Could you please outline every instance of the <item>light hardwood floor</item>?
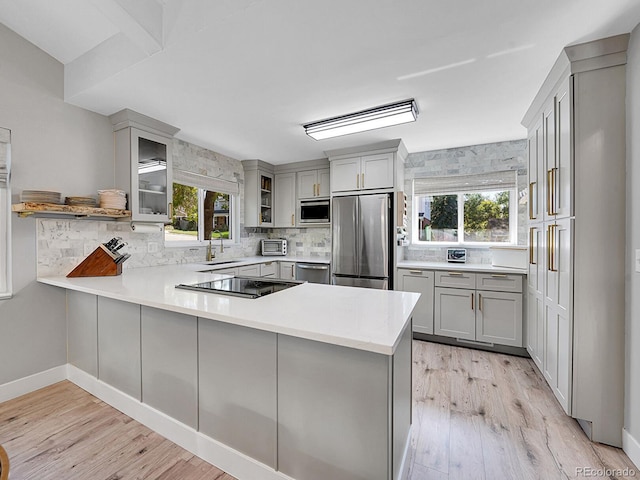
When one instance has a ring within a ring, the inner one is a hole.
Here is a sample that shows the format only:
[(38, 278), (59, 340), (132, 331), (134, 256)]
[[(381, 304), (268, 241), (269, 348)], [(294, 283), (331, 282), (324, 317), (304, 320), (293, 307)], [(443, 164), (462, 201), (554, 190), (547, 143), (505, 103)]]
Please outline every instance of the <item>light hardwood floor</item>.
[[(414, 395), (411, 480), (471, 479), (548, 479), (586, 478), (587, 468), (594, 469), (588, 473), (597, 478), (640, 478), (640, 472), (622, 450), (590, 442), (575, 421), (564, 413), (531, 359), (491, 353), (471, 349), (414, 341)], [(607, 469), (628, 469), (632, 476), (615, 475), (592, 474)]]
[[(414, 408), (410, 480), (471, 479), (501, 480), (586, 478), (577, 469), (630, 469), (636, 472), (635, 476), (618, 475), (605, 478), (640, 478), (640, 473), (621, 450), (589, 442), (575, 421), (564, 414), (531, 360), (469, 349), (414, 341)], [(231, 476), (210, 465), (68, 382), (61, 382), (25, 396), (0, 404), (0, 442), (7, 450), (12, 461), (10, 480), (123, 480), (127, 479), (196, 480), (234, 480)]]
[(11, 461), (10, 480), (34, 479), (41, 480), (121, 480), (129, 479), (186, 480), (234, 480), (234, 478), (191, 454), (101, 401), (68, 381), (64, 381), (10, 401), (0, 404), (0, 442), (8, 452)]

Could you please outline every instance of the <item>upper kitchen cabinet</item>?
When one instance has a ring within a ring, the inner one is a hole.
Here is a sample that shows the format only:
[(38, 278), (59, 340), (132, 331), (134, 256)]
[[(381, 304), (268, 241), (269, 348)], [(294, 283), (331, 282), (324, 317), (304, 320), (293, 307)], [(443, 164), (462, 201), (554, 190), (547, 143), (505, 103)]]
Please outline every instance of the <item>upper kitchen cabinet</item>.
[(626, 51), (630, 35), (625, 34), (565, 47), (521, 123), (528, 129), (529, 149), (529, 241), (530, 245), (528, 290), (529, 320), (527, 347), (565, 412), (577, 419), (591, 440), (620, 447), (622, 443), (624, 393), (625, 255), (603, 255), (603, 252), (625, 252), (626, 186)]
[(408, 153), (401, 140), (393, 140), (375, 144), (353, 148), (342, 149), (324, 152), (329, 156), (330, 167), (331, 192), (338, 195), (346, 193), (380, 190), (388, 191), (393, 189), (402, 190), (404, 178), (404, 161)]
[(245, 175), (245, 211), (244, 222), (246, 227), (274, 227), (274, 173), (273, 166), (260, 160), (244, 160), (242, 162)]
[(168, 222), (171, 215), (172, 187), (172, 146), (173, 136), (180, 130), (172, 126), (126, 109), (110, 116), (114, 128), (115, 146), (115, 187), (127, 192), (128, 206), (132, 213), (132, 221), (161, 222)]
[(298, 171), (297, 175), (298, 195), (298, 199), (311, 199), (321, 197), (329, 197), (330, 193), (329, 185), (330, 185), (330, 168), (323, 168), (324, 169)]
[(275, 202), (274, 221), (275, 227), (290, 228), (296, 225), (296, 173), (285, 173), (283, 174), (275, 174)]

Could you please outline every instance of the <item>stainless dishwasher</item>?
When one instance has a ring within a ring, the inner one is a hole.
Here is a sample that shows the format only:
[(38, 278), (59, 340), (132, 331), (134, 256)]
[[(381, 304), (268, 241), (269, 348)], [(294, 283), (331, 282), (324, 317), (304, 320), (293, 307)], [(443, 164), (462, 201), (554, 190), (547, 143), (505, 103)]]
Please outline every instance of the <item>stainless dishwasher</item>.
[(299, 281), (306, 281), (312, 283), (330, 284), (330, 264), (310, 263), (302, 263), (298, 262), (296, 265), (296, 274), (295, 279)]

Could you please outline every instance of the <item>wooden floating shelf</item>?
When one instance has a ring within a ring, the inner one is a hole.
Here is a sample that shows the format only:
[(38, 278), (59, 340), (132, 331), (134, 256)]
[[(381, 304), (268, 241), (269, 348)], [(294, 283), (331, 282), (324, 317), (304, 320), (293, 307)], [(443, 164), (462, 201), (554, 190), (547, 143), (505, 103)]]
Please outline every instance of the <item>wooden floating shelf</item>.
[(131, 217), (131, 212), (127, 210), (104, 208), (66, 205), (57, 204), (39, 203), (25, 202), (12, 205), (12, 211), (17, 213), (19, 216), (24, 217), (32, 215), (58, 215), (80, 217), (103, 217), (117, 219)]

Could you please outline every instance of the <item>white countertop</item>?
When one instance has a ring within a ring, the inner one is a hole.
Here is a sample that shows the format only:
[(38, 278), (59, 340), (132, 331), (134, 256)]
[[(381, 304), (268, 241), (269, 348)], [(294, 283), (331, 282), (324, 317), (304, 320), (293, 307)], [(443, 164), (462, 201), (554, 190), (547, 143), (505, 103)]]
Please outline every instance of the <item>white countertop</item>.
[(495, 266), (488, 264), (459, 263), (433, 262), (402, 260), (397, 263), (397, 268), (410, 268), (426, 270), (464, 271), (486, 273), (507, 273), (524, 275), (528, 274), (527, 269)]
[[(202, 269), (209, 269), (210, 265), (190, 264), (127, 269), (120, 276), (75, 278), (57, 277), (40, 277), (38, 281), (50, 285), (138, 304), (282, 334), (388, 355), (392, 354), (419, 298), (419, 294), (414, 293), (314, 284), (306, 283), (256, 299), (247, 299), (220, 294), (204, 293), (174, 288), (179, 283), (191, 284), (224, 277), (214, 273), (203, 273)], [(295, 261), (286, 257), (276, 257), (281, 260)], [(225, 265), (232, 267), (241, 262)]]

